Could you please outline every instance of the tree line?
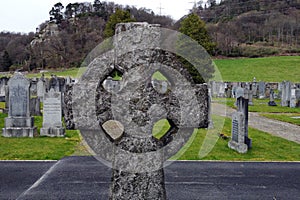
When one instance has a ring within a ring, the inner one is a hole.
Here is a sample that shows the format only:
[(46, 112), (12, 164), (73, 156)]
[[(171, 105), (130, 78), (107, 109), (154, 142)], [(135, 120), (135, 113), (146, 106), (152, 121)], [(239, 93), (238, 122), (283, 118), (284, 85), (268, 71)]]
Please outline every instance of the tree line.
[[(53, 68), (62, 68), (79, 67), (87, 54), (98, 44), (104, 40), (108, 36), (106, 32), (109, 28), (105, 31), (107, 23), (112, 15), (119, 14), (118, 10), (136, 21), (145, 21), (149, 23), (157, 23), (167, 28), (171, 28), (174, 22), (172, 18), (168, 16), (163, 16), (157, 15), (151, 10), (144, 8), (139, 9), (133, 6), (124, 6), (109, 2), (96, 0), (92, 3), (71, 3), (65, 6), (60, 2), (55, 4), (49, 11), (49, 20), (39, 25), (35, 33), (24, 34), (4, 32), (0, 33), (0, 71), (14, 70), (19, 68), (30, 71), (38, 69)], [(121, 20), (126, 21), (126, 19)]]
[(196, 12), (207, 24), (208, 30), (213, 40), (217, 45), (216, 54), (228, 56), (261, 56), (282, 53), (300, 53), (300, 0), (279, 0), (275, 1), (271, 0), (223, 0), (218, 4), (214, 4), (204, 10), (201, 6), (197, 8)]

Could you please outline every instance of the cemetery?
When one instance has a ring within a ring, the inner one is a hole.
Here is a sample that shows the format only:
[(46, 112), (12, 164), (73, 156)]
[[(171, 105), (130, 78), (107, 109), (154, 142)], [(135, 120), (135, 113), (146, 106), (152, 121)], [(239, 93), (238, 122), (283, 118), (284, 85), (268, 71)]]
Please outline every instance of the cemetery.
[[(104, 192), (111, 199), (167, 199), (172, 189), (165, 181), (175, 169), (163, 167), (176, 160), (212, 161), (300, 161), (300, 134), (288, 135), (278, 134), (268, 127), (266, 131), (259, 122), (262, 118), (271, 124), (276, 120), (299, 133), (300, 103), (300, 82), (291, 82), (287, 80), (280, 82), (273, 82), (266, 80), (259, 80), (254, 77), (248, 82), (211, 80), (201, 84), (194, 84), (193, 79), (171, 53), (157, 51), (160, 39), (168, 36), (171, 32), (163, 33), (158, 26), (145, 23), (119, 23), (116, 28), (116, 35), (113, 48), (106, 52), (100, 52), (98, 56), (91, 60), (81, 77), (59, 76), (54, 74), (31, 78), (19, 72), (0, 80), (1, 105), (0, 124), (3, 128), (0, 140), (0, 160), (59, 160), (55, 165), (67, 161), (73, 162), (73, 158), (67, 156), (88, 156), (79, 159), (90, 159), (92, 155), (104, 165), (98, 168), (105, 171), (108, 166), (111, 174), (105, 176), (112, 181), (104, 184), (111, 189)], [(112, 76), (117, 73), (123, 76), (117, 80)], [(155, 79), (155, 74), (159, 74), (160, 78)], [(141, 37), (137, 43), (135, 36)]]

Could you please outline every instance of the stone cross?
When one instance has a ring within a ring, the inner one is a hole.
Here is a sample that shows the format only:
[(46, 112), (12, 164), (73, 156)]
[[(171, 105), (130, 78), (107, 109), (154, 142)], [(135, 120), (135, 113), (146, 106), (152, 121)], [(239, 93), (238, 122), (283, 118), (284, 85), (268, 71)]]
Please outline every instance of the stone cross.
[[(81, 79), (74, 85), (73, 94), (73, 106), (74, 122), (81, 132), (84, 138), (99, 159), (111, 166), (113, 170), (110, 192), (110, 199), (116, 200), (121, 199), (166, 199), (163, 164), (166, 160), (177, 152), (188, 140), (195, 127), (208, 127), (208, 85), (197, 85), (193, 84), (192, 78), (172, 53), (159, 49), (162, 39), (170, 36), (169, 32), (163, 32), (158, 25), (143, 23), (121, 23), (116, 26), (116, 34), (112, 41), (114, 48), (102, 54), (91, 62)], [(156, 122), (163, 119), (169, 123), (170, 127), (159, 139), (153, 136), (152, 130)], [(116, 91), (107, 88), (108, 77), (113, 75), (115, 70), (119, 71), (123, 74), (122, 79), (119, 83), (120, 89)], [(170, 90), (164, 86), (156, 89), (152, 83), (151, 77), (158, 71), (165, 76), (170, 84)]]
[(8, 82), (9, 92), (9, 109), (8, 116), (5, 120), (5, 128), (3, 128), (3, 137), (33, 137), (37, 134), (37, 130), (34, 126), (34, 119), (30, 115), (30, 106), (29, 101), (30, 97), (30, 93), (29, 86), (30, 88), (30, 83), (21, 73), (17, 72)]

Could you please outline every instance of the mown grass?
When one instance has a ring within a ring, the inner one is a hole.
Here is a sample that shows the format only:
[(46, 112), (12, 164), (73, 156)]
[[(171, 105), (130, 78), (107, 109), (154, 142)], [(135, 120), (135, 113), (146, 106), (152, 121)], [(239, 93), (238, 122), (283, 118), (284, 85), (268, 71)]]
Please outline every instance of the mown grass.
[[(69, 76), (73, 78), (77, 78), (79, 77), (81, 68), (69, 68), (71, 69), (54, 70), (45, 70), (47, 71), (43, 73), (46, 78), (50, 78), (52, 74), (56, 74), (54, 75), (61, 77), (65, 77)], [(30, 73), (25, 76), (29, 78), (35, 78), (33, 77), (40, 78), (42, 74), (42, 73)]]
[[(249, 136), (252, 140), (252, 144), (253, 148), (249, 150), (246, 154), (240, 154), (235, 151), (228, 148), (228, 144), (229, 138), (227, 139), (219, 138), (216, 143), (212, 150), (207, 155), (203, 157), (199, 157), (199, 153), (204, 140), (206, 134), (213, 134), (206, 131), (206, 129), (202, 129), (196, 130), (191, 138), (194, 138), (189, 147), (186, 147), (186, 151), (177, 159), (180, 160), (212, 160), (235, 161), (300, 161), (300, 145), (294, 142), (289, 141), (269, 134), (249, 127)], [(220, 134), (221, 133), (226, 136), (231, 136), (231, 119), (227, 118), (226, 117), (225, 122), (223, 129), (219, 132), (215, 132), (214, 134)], [(218, 138), (218, 135), (214, 136)], [(183, 152), (179, 152), (179, 154)]]
[[(63, 158), (63, 157), (72, 155), (75, 151), (75, 147), (79, 144), (80, 140), (78, 131), (74, 130), (66, 130), (66, 136), (63, 138), (38, 137), (34, 138), (4, 138), (2, 135), (2, 130), (1, 128), (0, 147), (0, 160), (57, 160)], [(42, 121), (43, 121), (41, 116), (35, 116), (35, 126), (37, 126), (38, 130), (42, 127)], [(0, 127), (4, 127), (4, 118), (7, 117), (7, 114), (0, 113)]]
[(288, 80), (294, 82), (299, 82), (300, 72), (299, 68), (300, 66), (300, 56), (278, 56), (274, 57), (254, 58), (227, 59), (219, 59), (213, 60), (220, 71), (224, 81), (234, 81), (247, 82), (252, 81), (255, 76), (257, 81), (261, 80), (268, 82), (280, 82), (284, 80)]
[[(296, 108), (284, 107), (280, 106), (280, 100), (275, 100), (277, 106), (269, 106), (268, 104), (269, 100), (265, 99), (253, 99), (253, 106), (249, 106), (249, 112), (253, 112), (272, 113), (300, 113), (300, 108)], [(233, 98), (226, 98), (228, 99), (220, 98), (214, 98), (213, 101), (216, 102), (221, 103), (225, 103), (226, 101), (226, 105), (232, 108), (236, 108), (236, 106), (234, 104), (236, 100)]]
[(300, 117), (300, 112), (297, 114), (286, 113), (284, 114), (285, 113), (277, 114), (260, 114), (263, 116), (268, 118), (277, 120), (293, 124), (300, 126), (300, 118), (292, 118), (295, 117)]

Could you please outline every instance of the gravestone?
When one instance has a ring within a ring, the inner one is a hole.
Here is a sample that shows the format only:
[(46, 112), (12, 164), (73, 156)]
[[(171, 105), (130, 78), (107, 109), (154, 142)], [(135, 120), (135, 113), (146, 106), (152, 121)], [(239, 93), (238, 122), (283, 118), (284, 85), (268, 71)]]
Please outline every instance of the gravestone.
[(248, 147), (245, 143), (245, 139), (246, 135), (245, 130), (245, 117), (243, 113), (241, 112), (234, 112), (232, 116), (232, 127), (231, 131), (232, 135), (231, 139), (228, 144), (229, 148), (233, 149), (240, 153), (245, 153), (248, 151)]
[(269, 106), (277, 106), (276, 101), (275, 103), (274, 92), (272, 88), (270, 91), (270, 99), (268, 103)]
[(260, 81), (258, 86), (259, 88), (259, 99), (261, 99), (265, 98), (265, 82), (261, 81)]
[(282, 84), (282, 89), (281, 102), (281, 106), (286, 107), (288, 107), (290, 105), (291, 89), (291, 82), (287, 81), (283, 81)]
[(40, 99), (37, 97), (32, 97), (34, 98), (30, 98), (30, 115), (33, 116), (40, 116), (42, 115), (40, 109)]
[[(89, 64), (88, 68), (77, 84), (74, 85), (73, 94), (73, 108), (74, 120), (83, 137), (99, 159), (111, 163), (112, 171), (112, 182), (110, 190), (110, 199), (116, 200), (121, 199), (166, 199), (163, 164), (170, 155), (181, 148), (179, 144), (183, 144), (187, 141), (185, 137), (197, 127), (207, 128), (209, 123), (208, 116), (208, 90), (207, 85), (195, 85), (192, 78), (174, 54), (165, 50), (157, 49), (160, 45), (163, 38), (168, 38), (170, 34), (162, 32), (159, 25), (150, 25), (146, 23), (124, 23), (116, 25), (116, 35), (113, 39), (114, 48), (97, 57)], [(171, 91), (164, 92), (156, 90), (151, 82), (151, 78), (155, 72), (161, 72), (171, 84)], [(116, 68), (123, 73), (120, 90), (115, 91), (106, 89), (107, 79)], [(152, 129), (155, 123), (161, 119), (165, 119), (170, 123), (170, 128), (161, 139), (153, 138)]]
[(43, 101), (43, 97), (46, 91), (45, 88), (46, 90), (45, 85), (45, 83), (44, 78), (43, 80), (42, 78), (38, 80), (37, 85), (37, 97), (40, 98), (41, 101)]
[(59, 80), (57, 76), (52, 74), (50, 79), (49, 82), (49, 86), (48, 91), (52, 90), (51, 89), (51, 88), (54, 89), (55, 92), (59, 92), (60, 90), (60, 85)]
[(5, 87), (5, 109), (3, 111), (4, 113), (8, 113), (9, 109), (9, 88), (7, 84)]
[(225, 97), (225, 90), (226, 84), (222, 82), (219, 82), (219, 86), (218, 97), (221, 98)]
[(295, 93), (296, 95), (295, 94), (296, 98), (296, 107), (298, 107), (299, 109), (300, 105), (300, 89), (296, 89)]
[(30, 79), (30, 95), (33, 96), (37, 96), (37, 78), (34, 78)]
[(247, 149), (253, 148), (252, 147), (252, 141), (248, 136), (248, 109), (249, 95), (250, 91), (248, 89), (239, 87), (236, 92), (236, 100), (237, 112), (239, 112), (243, 114), (243, 126), (242, 126), (244, 129), (243, 134), (244, 136), (243, 143), (247, 145)]
[(253, 97), (256, 98), (258, 97), (257, 92), (258, 87), (257, 84), (255, 76), (253, 79), (252, 85), (252, 89)]
[(34, 119), (30, 115), (30, 103), (29, 105), (30, 97), (30, 93), (29, 86), (30, 88), (30, 83), (21, 73), (17, 72), (8, 82), (9, 92), (9, 109), (8, 116), (5, 120), (5, 128), (3, 128), (3, 137), (33, 137), (37, 135), (37, 130), (34, 126)]
[(215, 97), (213, 98), (217, 97), (217, 91), (218, 93), (217, 88), (217, 83), (214, 81), (212, 81), (211, 84), (212, 93), (212, 97)]
[(247, 83), (247, 87), (246, 87), (248, 90), (249, 91), (248, 96), (248, 105), (253, 106), (254, 105), (253, 102), (253, 93), (252, 88), (253, 90), (253, 85), (249, 83)]
[(5, 88), (7, 85), (7, 83), (9, 79), (6, 77), (1, 77), (0, 80), (0, 102), (5, 102), (6, 98), (6, 93)]
[(296, 89), (294, 88), (292, 89), (291, 90), (290, 103), (289, 107), (291, 108), (295, 108), (296, 106), (296, 102), (297, 104), (296, 100), (297, 102), (296, 95)]
[(43, 117), (43, 128), (41, 128), (40, 133), (41, 136), (60, 137), (64, 136), (65, 132), (65, 131), (62, 125), (62, 100), (61, 93), (59, 92), (55, 92), (53, 88), (51, 88), (49, 92), (44, 95)]

